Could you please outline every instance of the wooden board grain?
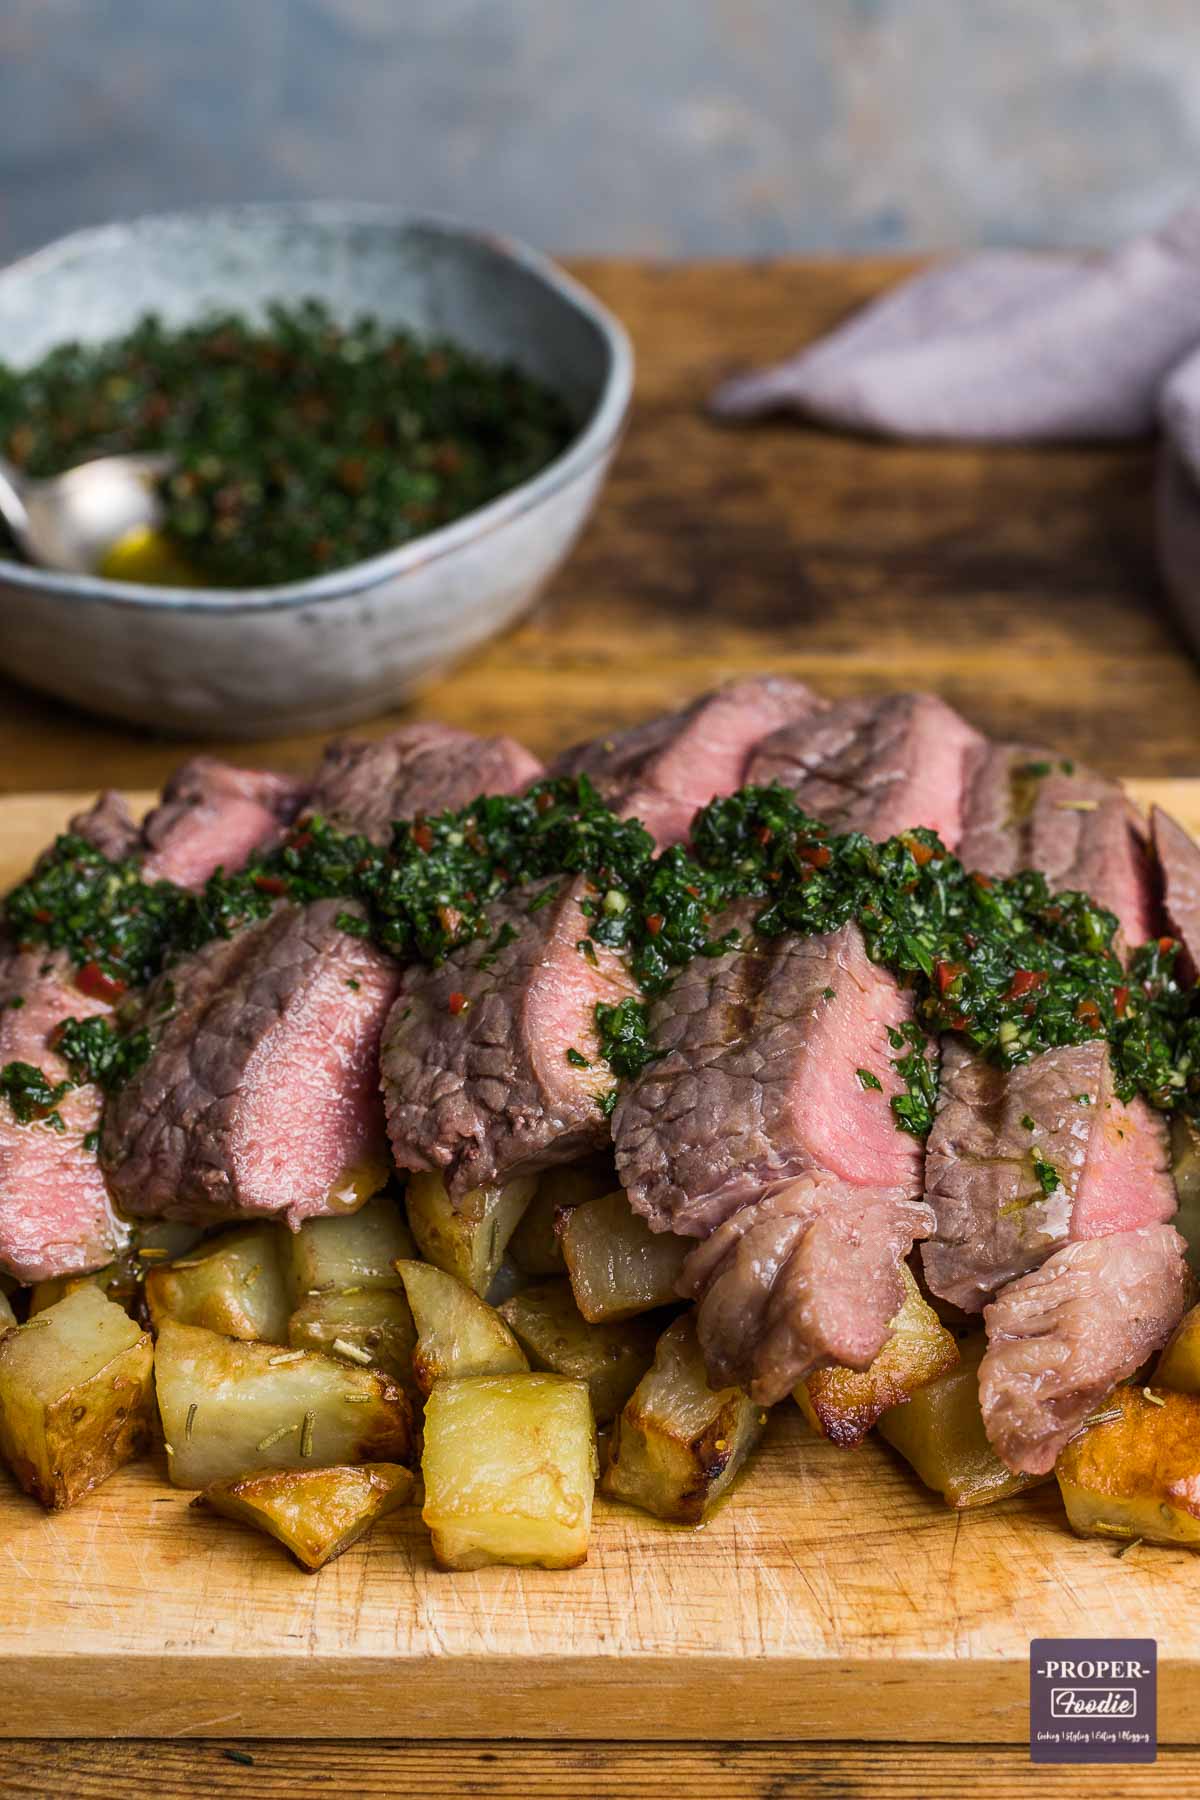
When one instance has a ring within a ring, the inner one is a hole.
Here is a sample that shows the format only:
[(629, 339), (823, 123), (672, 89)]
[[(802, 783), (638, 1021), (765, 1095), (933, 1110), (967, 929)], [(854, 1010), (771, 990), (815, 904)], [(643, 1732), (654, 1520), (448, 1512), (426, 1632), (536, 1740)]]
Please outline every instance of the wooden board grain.
[[(776, 1408), (762, 1450), (730, 1498), (699, 1531), (670, 1529), (628, 1509), (600, 1504), (588, 1565), (566, 1573), (497, 1569), (451, 1575), (435, 1571), (417, 1511), (400, 1513), (317, 1577), (302, 1574), (265, 1538), (193, 1510), (152, 1461), (124, 1470), (74, 1512), (52, 1517), (0, 1478), (0, 1736), (257, 1737), (511, 1737), (693, 1739), (853, 1738), (1006, 1743), (1027, 1737), (1027, 1650), (1031, 1636), (1152, 1636), (1159, 1642), (1161, 1738), (1166, 1742), (1200, 1742), (1200, 1565), (1185, 1551), (1137, 1550), (1117, 1560), (1107, 1546), (1068, 1533), (1053, 1487), (975, 1514), (952, 1515), (878, 1442), (844, 1453), (810, 1435), (792, 1407)], [(0, 887), (62, 823), (73, 802), (62, 794), (0, 802)], [(1155, 797), (1200, 830), (1200, 781), (1130, 783), (1142, 801)]]

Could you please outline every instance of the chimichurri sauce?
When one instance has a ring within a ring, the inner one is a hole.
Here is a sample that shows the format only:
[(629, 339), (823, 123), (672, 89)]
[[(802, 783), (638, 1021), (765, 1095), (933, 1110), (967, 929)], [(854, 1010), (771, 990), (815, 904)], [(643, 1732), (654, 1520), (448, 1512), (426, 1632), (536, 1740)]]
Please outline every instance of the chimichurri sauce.
[(423, 342), (369, 317), (339, 326), (320, 302), (271, 307), (265, 324), (225, 315), (175, 329), (149, 314), (126, 336), (98, 345), (62, 344), (27, 371), (0, 366), (0, 449), (29, 477), (51, 476), (92, 457), (122, 452), (167, 451), (177, 464), (160, 486), (166, 513), (165, 554), (135, 558), (123, 570), (131, 578), (176, 583), (189, 572), (197, 583), (234, 587), (283, 583), (335, 570), (392, 548), (468, 513), (534, 475), (563, 450), (576, 428), (562, 397), (512, 366), (492, 363), (448, 342)]
[[(284, 844), (233, 876), (216, 873), (200, 895), (143, 878), (136, 862), (112, 863), (78, 837), (62, 836), (38, 870), (3, 901), (2, 923), (13, 942), (63, 950), (78, 967), (80, 986), (118, 1002), (115, 1018), (65, 1023), (56, 1042), (73, 1078), (118, 1087), (151, 1048), (146, 1025), (122, 1029), (120, 995), (143, 986), (180, 956), (265, 916), (281, 900), (344, 899), (341, 926), (404, 960), (439, 961), (461, 944), (489, 936), (488, 907), (501, 893), (556, 876), (584, 876), (587, 929), (577, 953), (593, 958), (598, 943), (624, 952), (645, 997), (597, 1007), (596, 1026), (605, 1058), (617, 1079), (633, 1077), (656, 1057), (647, 1006), (694, 956), (722, 956), (738, 946), (738, 932), (719, 929), (721, 911), (735, 901), (760, 902), (752, 926), (758, 937), (822, 934), (856, 921), (872, 959), (891, 970), (913, 995), (916, 1022), (888, 1034), (903, 1089), (891, 1102), (898, 1127), (922, 1138), (932, 1123), (938, 1084), (925, 1033), (957, 1032), (1001, 1067), (1012, 1067), (1050, 1047), (1107, 1039), (1119, 1096), (1143, 1095), (1155, 1108), (1200, 1117), (1200, 990), (1176, 979), (1177, 944), (1167, 937), (1139, 947), (1127, 969), (1114, 949), (1116, 918), (1081, 893), (1052, 893), (1044, 877), (1031, 871), (996, 880), (969, 870), (929, 830), (915, 829), (877, 844), (859, 834), (833, 834), (780, 786), (746, 788), (699, 811), (689, 852), (675, 846), (658, 855), (645, 828), (610, 811), (585, 775), (541, 783), (524, 796), (484, 796), (462, 811), (397, 822), (386, 848), (313, 817), (301, 820)], [(27, 1067), (9, 1064), (0, 1081), (18, 1115), (48, 1117), (62, 1093)], [(483, 950), (485, 959), (500, 949), (501, 931)]]

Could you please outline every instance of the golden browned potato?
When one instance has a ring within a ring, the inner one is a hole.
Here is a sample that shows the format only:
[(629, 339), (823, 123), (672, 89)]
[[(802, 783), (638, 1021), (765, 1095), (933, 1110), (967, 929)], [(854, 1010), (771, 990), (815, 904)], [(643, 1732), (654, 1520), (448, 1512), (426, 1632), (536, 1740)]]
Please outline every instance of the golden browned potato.
[(892, 1323), (893, 1334), (867, 1370), (861, 1372), (838, 1366), (816, 1371), (798, 1385), (793, 1395), (813, 1429), (844, 1448), (860, 1444), (884, 1411), (908, 1400), (920, 1388), (948, 1372), (959, 1362), (958, 1344), (922, 1295), (907, 1263), (901, 1266), (906, 1298)]
[(16, 1324), (16, 1316), (11, 1305), (7, 1293), (0, 1288), (0, 1333)]
[(443, 1569), (472, 1569), (495, 1563), (567, 1568), (586, 1561), (597, 1465), (594, 1426), (586, 1384), (547, 1372), (468, 1377), (440, 1382), (427, 1399), (422, 1467), (425, 1489), (424, 1520), (431, 1530), (434, 1558)]
[(767, 1414), (740, 1389), (710, 1390), (692, 1314), (676, 1320), (659, 1340), (654, 1361), (615, 1422), (600, 1490), (607, 1496), (631, 1503), (665, 1520), (697, 1524), (730, 1486), (764, 1430)]
[(1156, 1367), (1154, 1377), (1155, 1384), (1183, 1393), (1200, 1395), (1200, 1305), (1186, 1313), (1163, 1351)]
[(402, 1506), (411, 1496), (415, 1478), (409, 1469), (394, 1463), (372, 1463), (364, 1465), (269, 1472), (214, 1483), (204, 1490), (203, 1501), (217, 1513), (253, 1526), (278, 1540), (306, 1570), (315, 1571), (340, 1555), (380, 1518)]
[(474, 1292), (455, 1277), (431, 1265), (405, 1259), (396, 1265), (405, 1287), (417, 1334), (413, 1363), (414, 1378), (421, 1393), (428, 1394), (440, 1379), (521, 1371), (529, 1368), (524, 1354), (504, 1320)]
[(614, 1172), (611, 1155), (602, 1155), (583, 1162), (549, 1169), (539, 1175), (535, 1194), (511, 1238), (508, 1249), (512, 1260), (525, 1274), (535, 1276), (562, 1275), (565, 1271), (561, 1240), (561, 1228), (569, 1212), (576, 1206), (612, 1191), (614, 1184)]
[(150, 1444), (153, 1402), (153, 1350), (149, 1334), (142, 1332), (123, 1310), (91, 1286), (83, 1286), (32, 1320), (0, 1337), (0, 1450), (20, 1485), (54, 1511), (72, 1505)]
[(623, 1191), (618, 1190), (575, 1207), (568, 1215), (562, 1230), (563, 1253), (576, 1302), (583, 1317), (593, 1323), (625, 1319), (678, 1300), (675, 1287), (689, 1244), (669, 1233), (655, 1234), (641, 1217), (633, 1212)]
[(272, 1221), (232, 1230), (204, 1243), (179, 1260), (149, 1269), (145, 1278), (146, 1305), (153, 1325), (157, 1332), (167, 1318), (201, 1327), (228, 1337), (286, 1345), (291, 1308), (281, 1259), (288, 1233)]
[(458, 1207), (451, 1202), (440, 1174), (423, 1173), (410, 1176), (407, 1194), (407, 1217), (418, 1248), (425, 1261), (456, 1277), (481, 1297), (486, 1294), (499, 1268), (509, 1242), (534, 1193), (536, 1177), (522, 1177), (501, 1187), (480, 1187), (469, 1192)]
[(398, 1290), (399, 1284), (394, 1266), (396, 1259), (412, 1257), (416, 1252), (400, 1201), (386, 1192), (371, 1199), (354, 1213), (306, 1220), (297, 1232), (285, 1234), (287, 1269), (294, 1306), (327, 1292), (366, 1289)]
[(380, 1461), (411, 1462), (413, 1449), (412, 1408), (403, 1391), (383, 1372), (312, 1352), (232, 1339), (168, 1319), (162, 1326), (156, 1348), (156, 1382), (171, 1481), (181, 1488), (205, 1488), (215, 1482), (264, 1470)]
[(959, 1362), (945, 1374), (917, 1390), (907, 1402), (884, 1411), (878, 1422), (879, 1433), (907, 1460), (921, 1480), (958, 1510), (989, 1504), (1041, 1483), (1049, 1477), (1014, 1474), (999, 1460), (988, 1441), (979, 1404), (978, 1370), (987, 1342), (981, 1328), (959, 1343)]
[(318, 1294), (306, 1299), (292, 1315), (287, 1334), (293, 1347), (322, 1351), (362, 1366), (382, 1369), (405, 1387), (414, 1385), (413, 1356), (417, 1340), (415, 1323), (398, 1275), (393, 1272), (398, 1292), (380, 1288)]
[(498, 1309), (534, 1366), (587, 1382), (596, 1420), (603, 1425), (617, 1414), (652, 1362), (662, 1320), (653, 1314), (620, 1323), (590, 1324), (579, 1313), (569, 1281), (556, 1278), (525, 1288), (505, 1301)]
[(125, 1258), (93, 1272), (50, 1278), (34, 1284), (29, 1292), (29, 1317), (44, 1311), (81, 1287), (92, 1286), (108, 1299), (132, 1314), (136, 1309), (140, 1284), (136, 1266), (131, 1258)]
[(1200, 1549), (1200, 1397), (1157, 1388), (1119, 1387), (1098, 1409), (1092, 1424), (1061, 1451), (1055, 1470), (1072, 1527), (1080, 1534)]

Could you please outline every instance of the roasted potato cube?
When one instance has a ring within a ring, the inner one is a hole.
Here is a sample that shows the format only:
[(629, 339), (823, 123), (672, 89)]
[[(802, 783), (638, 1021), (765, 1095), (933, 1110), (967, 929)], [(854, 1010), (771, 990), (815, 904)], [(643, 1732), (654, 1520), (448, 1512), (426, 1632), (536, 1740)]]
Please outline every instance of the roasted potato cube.
[(1182, 1393), (1200, 1395), (1200, 1306), (1192, 1308), (1186, 1313), (1162, 1352), (1154, 1373), (1154, 1384)]
[(176, 1262), (150, 1268), (145, 1277), (145, 1296), (150, 1319), (157, 1332), (167, 1318), (239, 1339), (286, 1345), (291, 1308), (282, 1263), (285, 1234), (275, 1223), (265, 1223), (225, 1232)]
[(33, 1285), (29, 1297), (29, 1317), (42, 1312), (81, 1287), (92, 1286), (105, 1297), (133, 1315), (136, 1311), (140, 1288), (139, 1278), (132, 1259), (127, 1258), (92, 1272), (46, 1279)]
[(562, 1249), (575, 1299), (582, 1316), (591, 1323), (622, 1320), (678, 1300), (675, 1285), (689, 1246), (685, 1241), (669, 1233), (654, 1233), (641, 1217), (634, 1213), (621, 1189), (573, 1208), (562, 1229)]
[(627, 1501), (663, 1519), (684, 1523), (698, 1523), (728, 1489), (761, 1435), (767, 1416), (741, 1389), (711, 1390), (691, 1314), (676, 1320), (659, 1340), (653, 1365), (632, 1394), (614, 1425), (600, 1491), (612, 1498)]
[(516, 1265), (528, 1275), (540, 1276), (561, 1275), (565, 1270), (560, 1231), (569, 1212), (576, 1206), (612, 1191), (615, 1184), (612, 1155), (604, 1155), (576, 1164), (564, 1165), (546, 1170), (538, 1177), (536, 1192), (509, 1242), (509, 1253)]
[(446, 1569), (472, 1569), (495, 1563), (567, 1568), (586, 1561), (597, 1466), (594, 1425), (586, 1384), (547, 1372), (471, 1377), (440, 1382), (427, 1401), (422, 1467), (425, 1489), (424, 1519), (431, 1531), (434, 1557)]
[(398, 1290), (366, 1289), (356, 1292), (321, 1293), (305, 1300), (292, 1315), (287, 1332), (293, 1347), (322, 1351), (364, 1366), (379, 1367), (405, 1387), (414, 1385), (413, 1356), (417, 1339), (413, 1316), (397, 1275), (393, 1270)]
[(965, 1509), (989, 1504), (1041, 1483), (1049, 1477), (1014, 1474), (999, 1460), (987, 1439), (979, 1403), (978, 1370), (987, 1343), (982, 1329), (959, 1343), (959, 1362), (942, 1376), (918, 1389), (906, 1403), (887, 1409), (877, 1421), (880, 1434), (908, 1461), (920, 1479), (955, 1509)]
[(6, 1292), (0, 1288), (0, 1334), (16, 1324), (16, 1317)]
[(415, 1479), (409, 1469), (393, 1463), (374, 1463), (354, 1466), (278, 1471), (216, 1482), (203, 1491), (203, 1502), (219, 1514), (258, 1528), (279, 1541), (306, 1570), (316, 1571), (335, 1558), (367, 1532), (376, 1520), (404, 1505), (411, 1495)]
[(396, 1290), (399, 1285), (394, 1266), (396, 1260), (417, 1254), (399, 1199), (386, 1193), (374, 1197), (354, 1213), (306, 1220), (295, 1234), (288, 1234), (288, 1272), (294, 1306), (325, 1292), (364, 1289)]
[(817, 1370), (798, 1385), (793, 1394), (810, 1425), (822, 1435), (845, 1448), (861, 1444), (884, 1410), (906, 1402), (918, 1389), (945, 1374), (957, 1364), (960, 1354), (953, 1334), (943, 1326), (921, 1292), (907, 1263), (901, 1266), (906, 1298), (892, 1322), (892, 1335), (866, 1371), (835, 1367)]
[(1119, 1387), (1100, 1407), (1093, 1423), (1060, 1452), (1055, 1470), (1072, 1528), (1080, 1534), (1200, 1549), (1200, 1396), (1157, 1388)]
[(404, 1283), (417, 1334), (412, 1373), (421, 1392), (428, 1395), (436, 1382), (443, 1379), (528, 1370), (526, 1358), (503, 1318), (453, 1275), (417, 1260), (404, 1260), (395, 1265)]
[(95, 1286), (81, 1287), (0, 1340), (0, 1451), (21, 1485), (51, 1510), (71, 1506), (150, 1444), (153, 1412), (153, 1350), (149, 1334), (141, 1331), (121, 1308), (105, 1299)]
[(381, 1461), (406, 1463), (413, 1459), (412, 1405), (398, 1386), (385, 1374), (317, 1353), (236, 1340), (168, 1319), (164, 1321), (155, 1350), (158, 1402), (167, 1449), (169, 1477), (178, 1488), (206, 1488), (212, 1483), (264, 1470)]
[(432, 1265), (455, 1276), (481, 1297), (486, 1294), (504, 1257), (507, 1245), (532, 1197), (535, 1185), (535, 1177), (519, 1178), (502, 1187), (485, 1187), (471, 1190), (458, 1208), (451, 1202), (440, 1174), (422, 1173), (410, 1177), (407, 1193), (408, 1220), (421, 1255)]
[(616, 1415), (652, 1362), (661, 1319), (648, 1315), (622, 1323), (590, 1324), (580, 1315), (568, 1280), (557, 1278), (525, 1288), (504, 1302), (499, 1309), (534, 1367), (583, 1380), (588, 1386), (596, 1421), (606, 1423)]

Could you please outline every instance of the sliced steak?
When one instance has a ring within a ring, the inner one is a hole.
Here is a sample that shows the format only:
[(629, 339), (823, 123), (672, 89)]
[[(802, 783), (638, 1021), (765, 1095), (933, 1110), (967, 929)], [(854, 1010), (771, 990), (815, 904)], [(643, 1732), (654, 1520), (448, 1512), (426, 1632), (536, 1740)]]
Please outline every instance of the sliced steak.
[(819, 715), (788, 724), (763, 743), (751, 761), (748, 781), (763, 785), (776, 781), (793, 790), (809, 815), (843, 831), (860, 831), (878, 840), (917, 826), (932, 829), (953, 849), (962, 829), (964, 787), (968, 760), (983, 754), (984, 740), (960, 715), (935, 696), (918, 693), (893, 695), (881, 700), (860, 699), (835, 704)]
[(351, 908), (330, 899), (305, 906), (281, 905), (269, 918), (227, 940), (215, 940), (148, 991), (146, 1016), (172, 1005), (150, 1061), (107, 1105), (101, 1151), (115, 1199), (128, 1216), (175, 1218), (198, 1222), (254, 1214), (282, 1214), (294, 1228), (310, 1215), (354, 1208), (386, 1183), (389, 1167), (376, 1089), (378, 1037), (399, 983), (397, 965), (335, 922)]
[[(80, 1272), (105, 1264), (128, 1239), (127, 1229), (115, 1218), (92, 1140), (101, 1126), (101, 1096), (94, 1086), (80, 1086), (64, 1096), (57, 1109), (64, 1129), (19, 1124), (8, 1107), (0, 1103), (0, 1267), (24, 1282)], [(107, 792), (70, 827), (115, 861), (147, 851), (146, 869), (201, 885), (217, 864), (235, 867), (258, 843), (272, 838), (291, 803), (294, 785), (258, 772), (237, 770), (203, 759), (188, 766), (167, 788), (162, 806), (149, 816), (143, 836), (118, 797)], [(67, 1078), (67, 1069), (52, 1047), (53, 1030), (67, 1017), (90, 1018), (110, 1010), (105, 1003), (79, 991), (70, 961), (61, 952), (13, 951), (0, 962), (0, 1065), (19, 1060), (41, 1068), (52, 1084)], [(252, 806), (259, 836), (252, 834), (247, 808)], [(222, 831), (222, 817), (227, 808), (231, 829)]]
[[(622, 958), (597, 946), (594, 965), (579, 949), (589, 924), (580, 907), (590, 894), (586, 880), (561, 883), (554, 902), (531, 911), (529, 895), (515, 896), (492, 909), (492, 939), (457, 952), (442, 968), (409, 970), (384, 1038), (382, 1070), (393, 1154), (401, 1168), (443, 1170), (451, 1197), (599, 1149), (609, 1136), (598, 1098), (612, 1082), (598, 1055), (594, 1018), (596, 1002), (614, 1003), (637, 992)], [(685, 709), (617, 737), (571, 750), (552, 767), (551, 775), (588, 774), (613, 810), (646, 823), (661, 844), (682, 839), (698, 806), (741, 785), (755, 744), (784, 720), (822, 705), (803, 685), (770, 677), (732, 683)]]
[[(1007, 1073), (995, 1068), (952, 1037), (944, 1045), (937, 1116), (927, 1147), (926, 1194), (937, 1222), (935, 1235), (921, 1247), (926, 1280), (932, 1292), (968, 1312), (977, 1312), (1005, 1283), (1036, 1267), (1049, 1253), (1069, 1240), (1095, 1238), (1169, 1220), (1177, 1206), (1162, 1121), (1138, 1098), (1125, 1105), (1115, 1096), (1107, 1047), (1102, 1040), (1050, 1050)], [(1047, 1194), (1039, 1165), (1047, 1183), (1058, 1180)]]
[(1159, 807), (1152, 808), (1152, 835), (1162, 880), (1164, 910), (1172, 933), (1179, 939), (1182, 949), (1180, 972), (1184, 979), (1200, 980), (1200, 848), (1184, 828)]
[(200, 888), (219, 868), (231, 872), (241, 867), (253, 852), (269, 847), (296, 816), (305, 797), (305, 787), (296, 780), (267, 771), (236, 768), (203, 756), (185, 763), (167, 783), (160, 803), (147, 817), (142, 827), (145, 877), (166, 880), (183, 887)]
[[(303, 906), (283, 901), (265, 921), (180, 963), (146, 999), (145, 1012), (157, 1039), (151, 1057), (107, 1108), (101, 1153), (118, 1203), (135, 1216), (168, 1216), (198, 1223), (234, 1217), (282, 1215), (295, 1228), (305, 1217), (351, 1209), (385, 1184), (390, 1169), (378, 1075), (379, 1036), (400, 982), (400, 966), (336, 922), (355, 908), (333, 900)], [(513, 745), (498, 761), (497, 742), (477, 741), (478, 761), (464, 755), (464, 734), (416, 724), (371, 744), (344, 744), (327, 758), (311, 796), (314, 808), (334, 814), (341, 826), (387, 839), (391, 818), (466, 805), (508, 769), (508, 778), (523, 786), (538, 771), (536, 761)]]
[(746, 1385), (755, 1401), (768, 1405), (780, 1400), (812, 1369), (833, 1363), (863, 1370), (881, 1350), (905, 1295), (899, 1264), (932, 1223), (928, 1209), (901, 1189), (853, 1185), (826, 1173), (814, 1173), (775, 1189), (731, 1215), (687, 1259), (679, 1289), (698, 1298), (697, 1328), (711, 1383)]
[[(700, 1237), (773, 1185), (816, 1170), (862, 1187), (895, 1187), (911, 1194), (921, 1189), (922, 1152), (916, 1139), (898, 1130), (888, 1102), (903, 1087), (892, 1065), (887, 1031), (912, 1016), (908, 998), (888, 971), (870, 961), (856, 925), (822, 937), (755, 938), (749, 928), (760, 903), (747, 901), (716, 922), (717, 931), (735, 927), (748, 933), (744, 949), (716, 959), (695, 958), (650, 1011), (651, 1036), (662, 1055), (622, 1092), (612, 1120), (618, 1173), (633, 1206), (656, 1228)], [(879, 1089), (863, 1084), (859, 1070), (876, 1079)]]
[(686, 840), (694, 813), (713, 798), (730, 794), (746, 782), (752, 754), (765, 738), (791, 722), (821, 712), (827, 704), (799, 681), (768, 676), (739, 680), (704, 695), (685, 708), (609, 737), (577, 746), (562, 754), (549, 769), (552, 776), (587, 774), (609, 805), (646, 825), (660, 847)]
[(1009, 1285), (984, 1312), (989, 1344), (980, 1368), (980, 1400), (989, 1439), (1007, 1465), (1017, 1472), (1049, 1473), (1060, 1450), (1117, 1383), (1130, 1376), (1165, 1343), (1187, 1307), (1190, 1283), (1184, 1256), (1185, 1242), (1169, 1225), (1155, 1224), (1137, 1230), (1065, 1244), (1034, 1270)]
[[(127, 1239), (127, 1232), (114, 1217), (90, 1136), (99, 1126), (100, 1098), (94, 1087), (81, 1087), (66, 1094), (56, 1107), (64, 1129), (57, 1131), (48, 1123), (20, 1124), (9, 1106), (0, 1098), (0, 1268), (23, 1283), (86, 1271), (106, 1264)], [(73, 985), (73, 969), (63, 955), (36, 950), (10, 953), (0, 961), (0, 1066), (20, 1061), (41, 1069), (53, 1085), (68, 1078), (66, 1067), (50, 1046), (55, 1029), (68, 1015), (85, 1018), (109, 1011), (106, 1004), (83, 995)]]
[(484, 794), (517, 793), (543, 775), (542, 765), (529, 751), (510, 737), (481, 739), (468, 732), (437, 723), (415, 723), (377, 741), (341, 738), (328, 745), (316, 774), (311, 802), (313, 809), (340, 828), (359, 832), (382, 844), (389, 840), (392, 822), (420, 811), (428, 815), (459, 809)]
[(68, 822), (68, 832), (83, 838), (111, 861), (122, 861), (138, 852), (143, 846), (142, 830), (132, 816), (122, 795), (112, 790), (104, 790), (93, 804)]
[[(491, 910), (492, 937), (468, 946), (438, 968), (412, 968), (406, 973), (384, 1040), (382, 1068), (389, 1132), (396, 1160), (402, 1168), (442, 1170), (450, 1195), (459, 1200), (472, 1189), (585, 1155), (603, 1144), (608, 1130), (599, 1102), (613, 1080), (599, 1053), (594, 1019), (597, 1002), (614, 1003), (638, 991), (620, 955), (598, 944), (593, 960), (579, 950), (590, 925), (580, 906), (587, 883), (554, 881), (508, 899)], [(547, 891), (554, 899), (530, 910)]]
[(1154, 892), (1144, 826), (1121, 785), (1037, 747), (998, 743), (973, 758), (968, 781), (964, 828), (958, 854), (966, 866), (1000, 878), (1028, 868), (1044, 873), (1053, 891), (1083, 891), (1115, 914), (1127, 945), (1136, 946), (1154, 934)]

